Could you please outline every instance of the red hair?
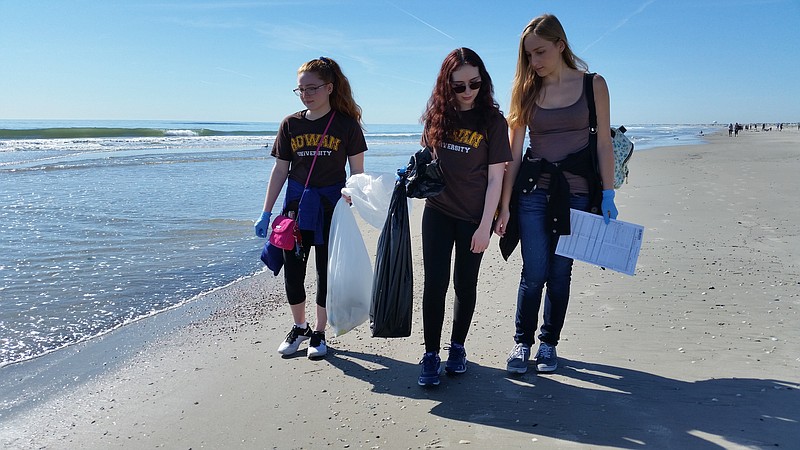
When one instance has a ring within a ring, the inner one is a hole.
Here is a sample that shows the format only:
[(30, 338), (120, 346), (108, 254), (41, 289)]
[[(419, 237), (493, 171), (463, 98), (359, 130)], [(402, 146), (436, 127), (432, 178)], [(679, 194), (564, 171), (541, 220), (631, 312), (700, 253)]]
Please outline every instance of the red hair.
[(476, 67), (479, 71), (482, 84), (474, 103), (474, 109), (481, 112), (481, 127), (488, 123), (489, 119), (496, 114), (500, 114), (499, 106), (494, 98), (494, 91), (492, 81), (481, 58), (471, 49), (463, 47), (454, 50), (444, 59), (425, 112), (420, 119), (425, 128), (423, 136), (423, 144), (433, 148), (440, 147), (447, 133), (457, 122), (460, 111), (456, 95), (451, 88), (451, 77), (453, 73), (465, 65)]

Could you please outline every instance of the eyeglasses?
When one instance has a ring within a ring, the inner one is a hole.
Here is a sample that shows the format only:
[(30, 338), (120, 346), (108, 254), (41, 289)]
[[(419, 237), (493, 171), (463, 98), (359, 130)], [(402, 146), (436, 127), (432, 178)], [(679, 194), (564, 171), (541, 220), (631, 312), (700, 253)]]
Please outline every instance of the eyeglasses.
[[(460, 94), (465, 92), (467, 87), (467, 84), (462, 84), (464, 85), (451, 86), (452, 89), (455, 93)], [(473, 90), (477, 90), (481, 88), (482, 82), (483, 81), (473, 81), (475, 82), (470, 82), (468, 85), (470, 89)]]
[(304, 94), (310, 96), (316, 94), (317, 90), (330, 83), (324, 83), (324, 84), (317, 86), (314, 87), (300, 88), (293, 89), (293, 92), (298, 96), (300, 96)]

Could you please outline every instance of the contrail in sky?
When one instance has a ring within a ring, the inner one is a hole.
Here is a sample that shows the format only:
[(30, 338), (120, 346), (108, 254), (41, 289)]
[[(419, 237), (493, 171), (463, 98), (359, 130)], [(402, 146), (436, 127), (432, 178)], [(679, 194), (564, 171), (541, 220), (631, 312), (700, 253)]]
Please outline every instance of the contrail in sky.
[(456, 40), (454, 38), (443, 31), (435, 27), (429, 23), (409, 12), (390, 2), (387, 2), (402, 12), (423, 24), (443, 35), (451, 39), (452, 40)]
[(590, 48), (602, 40), (606, 37), (620, 28), (626, 24), (629, 20), (643, 11), (648, 6), (657, 0), (648, 0), (635, 11), (621, 21), (615, 26), (609, 30), (597, 39), (584, 48), (582, 52), (586, 52)]
[(243, 77), (251, 79), (256, 79), (255, 77), (245, 74), (221, 67), (216, 67), (216, 69), (222, 71), (237, 75)]

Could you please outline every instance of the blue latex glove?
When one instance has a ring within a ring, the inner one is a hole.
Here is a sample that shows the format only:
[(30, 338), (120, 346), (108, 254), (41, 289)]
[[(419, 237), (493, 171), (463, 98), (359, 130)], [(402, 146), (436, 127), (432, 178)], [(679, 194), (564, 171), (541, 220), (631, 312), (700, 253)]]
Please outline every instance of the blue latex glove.
[(268, 232), (270, 225), (271, 212), (262, 212), (261, 216), (255, 225), (255, 233), (258, 237), (265, 238), (267, 237)]
[(607, 225), (610, 221), (610, 219), (616, 219), (618, 215), (618, 211), (616, 206), (614, 202), (615, 192), (613, 189), (607, 189), (602, 191), (602, 196), (601, 209), (604, 220)]

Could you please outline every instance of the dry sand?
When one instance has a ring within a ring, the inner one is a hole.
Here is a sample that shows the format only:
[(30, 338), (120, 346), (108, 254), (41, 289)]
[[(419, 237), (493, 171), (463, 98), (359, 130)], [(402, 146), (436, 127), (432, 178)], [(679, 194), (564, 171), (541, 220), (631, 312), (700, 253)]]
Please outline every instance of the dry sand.
[[(573, 277), (573, 297), (559, 349), (561, 365), (555, 374), (507, 376), (504, 359), (512, 346), (514, 308), (521, 262), (518, 252), (504, 263), (495, 238), (483, 261), (477, 310), (466, 345), (469, 361), (467, 374), (443, 378), (439, 387), (425, 390), (416, 383), (423, 348), (420, 305), (422, 280), (419, 231), (422, 202), (413, 203), (412, 236), (416, 266), (414, 330), (410, 339), (371, 339), (367, 323), (341, 337), (329, 339), (330, 353), (324, 361), (309, 361), (302, 352), (284, 359), (275, 350), (292, 322), (278, 279), (265, 272), (205, 296), (225, 305), (209, 318), (178, 328), (86, 380), (64, 380), (64, 391), (29, 402), (34, 406), (4, 415), (0, 428), (0, 443), (7, 448), (90, 449), (126, 448), (211, 449), (248, 448), (311, 449), (524, 448), (800, 448), (800, 230), (796, 208), (800, 174), (800, 131), (709, 136), (709, 145), (662, 148), (637, 153), (630, 164), (630, 181), (616, 194), (621, 219), (644, 225), (646, 232), (635, 277), (576, 262)], [(374, 249), (379, 231), (362, 226), (369, 249)], [(448, 308), (444, 336), (448, 337), (452, 314)]]

